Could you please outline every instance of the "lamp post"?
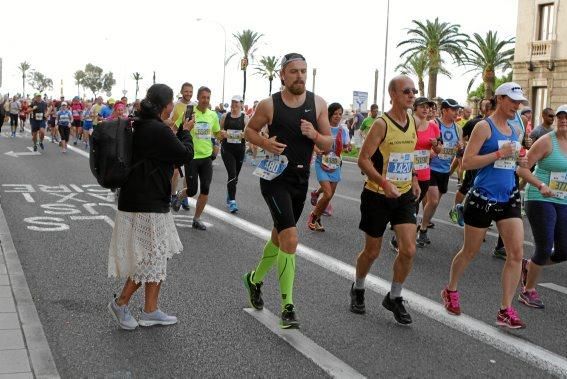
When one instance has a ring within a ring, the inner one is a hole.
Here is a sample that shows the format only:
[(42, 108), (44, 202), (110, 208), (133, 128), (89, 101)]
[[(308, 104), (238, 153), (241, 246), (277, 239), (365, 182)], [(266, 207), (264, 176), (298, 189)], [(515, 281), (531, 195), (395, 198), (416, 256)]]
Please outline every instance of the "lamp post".
[(312, 92), (315, 93), (315, 88), (316, 74), (316, 70), (318, 69), (314, 68), (313, 69), (313, 79), (312, 88)]
[(201, 18), (197, 18), (196, 21), (199, 22), (204, 21), (208, 21), (213, 23), (216, 24), (221, 27), (224, 33), (224, 49), (223, 70), (222, 91), (222, 103), (224, 107), (225, 99), (225, 84), (227, 57), (227, 35), (225, 27), (221, 23), (211, 20), (206, 20)]
[(382, 112), (384, 112), (385, 93), (386, 73), (387, 62), (388, 42), (389, 22), (389, 18), (390, 0), (388, 0), (387, 3), (387, 10), (386, 27), (385, 46), (384, 63), (383, 76), (382, 97)]

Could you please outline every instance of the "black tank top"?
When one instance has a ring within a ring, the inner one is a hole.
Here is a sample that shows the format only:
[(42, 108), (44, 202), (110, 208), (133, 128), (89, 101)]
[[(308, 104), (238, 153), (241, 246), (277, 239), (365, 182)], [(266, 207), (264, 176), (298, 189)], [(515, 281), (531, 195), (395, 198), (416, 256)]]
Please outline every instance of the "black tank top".
[(306, 98), (304, 103), (300, 106), (296, 108), (291, 108), (284, 104), (280, 91), (272, 95), (273, 105), (273, 115), (272, 124), (269, 125), (269, 138), (276, 136), (278, 142), (283, 143), (287, 145), (283, 153), (288, 159), (290, 165), (301, 166), (308, 169), (310, 164), (314, 145), (314, 141), (305, 136), (301, 132), (301, 119), (311, 122), (317, 131), (318, 127), (316, 117), (315, 98), (312, 92), (306, 91)]
[[(232, 117), (230, 112), (227, 112), (224, 122), (224, 130), (228, 130), (230, 129), (235, 130), (239, 130), (243, 131), (245, 126), (244, 117), (245, 119), (245, 114), (243, 113), (237, 118)], [(242, 139), (241, 141), (241, 145), (230, 143), (228, 143), (226, 139), (223, 139), (222, 144), (224, 147), (237, 146), (239, 147), (244, 146), (246, 140)]]

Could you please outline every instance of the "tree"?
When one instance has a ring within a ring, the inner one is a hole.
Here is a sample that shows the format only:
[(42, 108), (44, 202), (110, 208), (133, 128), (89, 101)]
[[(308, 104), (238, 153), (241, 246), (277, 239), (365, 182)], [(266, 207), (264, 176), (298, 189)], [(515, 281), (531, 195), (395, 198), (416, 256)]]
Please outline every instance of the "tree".
[[(428, 63), (427, 56), (423, 53), (419, 53), (421, 54), (414, 55), (408, 60), (404, 63), (398, 65), (395, 70), (401, 73), (401, 74), (415, 76), (418, 78), (418, 87), (420, 96), (426, 96), (425, 91), (424, 78), (429, 68)], [(442, 59), (442, 64), (439, 69), (439, 73), (448, 77), (451, 78), (451, 73), (442, 66), (444, 62)]]
[(103, 73), (103, 69), (95, 65), (89, 63), (85, 67), (84, 72), (85, 76), (83, 80), (84, 86), (92, 91), (94, 97), (97, 97), (99, 92), (102, 91), (109, 93), (111, 92), (112, 88), (116, 81), (113, 77), (113, 72)]
[[(468, 92), (467, 99), (471, 100), (476, 97), (478, 99), (484, 99), (489, 97), (485, 97), (485, 84), (483, 81), (476, 89), (472, 91)], [(494, 88), (496, 88), (503, 83), (512, 81), (512, 72), (510, 71), (509, 73), (501, 77), (496, 77), (495, 80)]]
[(80, 86), (83, 86), (84, 88), (84, 80), (86, 76), (85, 72), (83, 70), (79, 70), (74, 73), (75, 84), (77, 85), (77, 92), (78, 90), (77, 96), (81, 97), (80, 96)]
[(411, 20), (415, 27), (407, 30), (410, 38), (399, 43), (396, 47), (407, 46), (408, 48), (400, 54), (408, 61), (413, 57), (411, 56), (421, 53), (425, 53), (429, 63), (428, 70), (428, 97), (432, 99), (436, 97), (437, 76), (440, 72), (443, 61), (442, 54), (448, 55), (456, 62), (461, 64), (464, 53), (463, 49), (467, 46), (468, 37), (459, 31), (460, 25), (441, 22), (436, 18), (433, 23), (427, 19), (425, 23), (415, 20)]
[(33, 88), (40, 93), (44, 92), (47, 89), (53, 89), (53, 81), (40, 72), (33, 70), (28, 76), (28, 81), (32, 88)]
[(137, 100), (137, 97), (139, 89), (139, 81), (143, 79), (142, 75), (140, 73), (136, 72), (135, 71), (132, 75), (133, 80), (135, 80), (136, 84), (135, 96), (135, 100)]
[(26, 61), (25, 61), (21, 63), (20, 64), (18, 67), (22, 74), (22, 80), (23, 94), (24, 99), (26, 95), (25, 90), (26, 76), (27, 78), (27, 71), (30, 69), (31, 65)]
[(269, 95), (271, 95), (272, 89), (272, 83), (274, 78), (278, 76), (279, 66), (279, 59), (275, 56), (263, 56), (260, 60), (258, 65), (256, 65), (256, 74), (269, 80)]
[(465, 64), (473, 67), (468, 71), (477, 73), (470, 82), (466, 92), (469, 92), (472, 86), (479, 75), (482, 76), (485, 92), (480, 98), (492, 98), (494, 95), (496, 76), (496, 70), (500, 70), (504, 71), (511, 68), (511, 64), (514, 54), (514, 48), (507, 48), (509, 44), (514, 44), (514, 38), (503, 40), (498, 40), (497, 32), (489, 31), (483, 39), (478, 33), (474, 33), (473, 38), (469, 41), (470, 47), (466, 47), (467, 55), (464, 60)]
[(243, 57), (241, 60), (240, 66), (243, 73), (243, 101), (245, 100), (246, 86), (247, 74), (247, 70), (249, 63), (254, 57), (254, 53), (257, 48), (257, 44), (259, 39), (264, 35), (247, 29), (240, 32), (232, 34), (237, 41), (237, 46), (238, 50), (242, 53)]

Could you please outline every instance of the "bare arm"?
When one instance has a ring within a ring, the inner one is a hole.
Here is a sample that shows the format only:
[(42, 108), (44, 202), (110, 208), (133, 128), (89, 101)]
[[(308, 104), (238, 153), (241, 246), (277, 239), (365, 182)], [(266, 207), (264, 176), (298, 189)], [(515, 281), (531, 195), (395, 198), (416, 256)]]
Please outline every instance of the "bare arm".
[(517, 167), (517, 174), (522, 178), (535, 187), (538, 188), (543, 196), (552, 196), (551, 190), (547, 187), (546, 183), (541, 182), (530, 170), (530, 168), (542, 159), (548, 156), (552, 151), (552, 147), (551, 138), (547, 135), (537, 140), (537, 142), (532, 145), (527, 154), (527, 158), (528, 162), (527, 167)]
[(263, 127), (271, 123), (273, 111), (273, 105), (272, 98), (268, 98), (263, 100), (259, 103), (255, 113), (250, 119), (245, 128), (244, 135), (245, 139), (252, 144), (258, 146), (271, 153), (276, 154), (282, 154), (286, 146), (286, 145), (276, 141), (276, 136), (269, 139), (261, 135), (260, 133)]
[(319, 96), (315, 96), (316, 108), (318, 113), (317, 116), (318, 132), (313, 139), (317, 148), (323, 152), (327, 152), (331, 149), (333, 142), (331, 134), (330, 125), (328, 115), (328, 111), (326, 102)]
[(474, 128), (467, 145), (464, 153), (462, 165), (464, 170), (480, 169), (492, 163), (501, 158), (511, 156), (515, 151), (514, 146), (510, 143), (505, 145), (500, 149), (493, 153), (482, 155), (478, 155), (480, 149), (486, 140), (488, 140), (491, 136), (490, 127), (486, 121), (480, 121)]

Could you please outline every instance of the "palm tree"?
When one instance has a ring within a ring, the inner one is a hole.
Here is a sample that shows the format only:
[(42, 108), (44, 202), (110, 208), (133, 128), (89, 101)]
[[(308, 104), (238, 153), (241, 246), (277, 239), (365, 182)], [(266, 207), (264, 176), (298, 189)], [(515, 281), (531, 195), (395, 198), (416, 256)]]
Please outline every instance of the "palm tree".
[(256, 65), (256, 74), (265, 78), (269, 79), (269, 95), (271, 95), (273, 79), (278, 75), (279, 65), (279, 59), (275, 56), (264, 56), (259, 60), (260, 64)]
[(25, 84), (27, 75), (26, 75), (31, 66), (27, 61), (23, 61), (18, 67), (18, 68), (22, 73), (22, 79), (23, 93), (23, 97), (24, 99), (26, 95), (25, 92)]
[(140, 73), (136, 72), (135, 71), (132, 75), (132, 79), (135, 80), (136, 84), (135, 96), (135, 100), (137, 100), (137, 97), (139, 89), (139, 81), (143, 79), (142, 75)]
[[(398, 65), (395, 70), (405, 75), (410, 75), (418, 77), (418, 87), (420, 96), (425, 96), (425, 91), (424, 78), (427, 73), (429, 67), (427, 57), (424, 53), (417, 54), (419, 55), (414, 55), (408, 60), (404, 63)], [(451, 78), (451, 73), (447, 70), (441, 65), (439, 69), (439, 73), (448, 77)], [(443, 59), (441, 63), (444, 63)]]
[(254, 53), (257, 48), (257, 44), (259, 40), (263, 35), (263, 34), (252, 31), (252, 30), (247, 29), (240, 32), (232, 34), (237, 41), (238, 50), (242, 53), (243, 57), (241, 60), (240, 66), (243, 73), (243, 102), (245, 99), (246, 87), (247, 73), (247, 69), (250, 60), (254, 59)]
[(77, 92), (78, 90), (77, 96), (81, 97), (80, 96), (80, 85), (81, 87), (84, 83), (84, 80), (86, 76), (85, 72), (83, 70), (79, 70), (74, 73), (75, 84), (77, 85)]
[(448, 54), (456, 63), (462, 63), (462, 58), (464, 55), (464, 49), (467, 45), (468, 37), (459, 31), (460, 25), (441, 22), (437, 18), (432, 22), (428, 20), (424, 23), (416, 20), (412, 20), (416, 27), (408, 30), (408, 34), (410, 38), (399, 43), (396, 47), (409, 46), (400, 56), (406, 56), (408, 62), (414, 54), (425, 53), (429, 61), (428, 74), (428, 98), (436, 98), (437, 77), (443, 62), (441, 55), (443, 53)]
[(489, 31), (484, 39), (478, 33), (474, 33), (473, 38), (469, 41), (472, 46), (466, 48), (467, 56), (464, 61), (466, 65), (473, 66), (469, 72), (476, 72), (476, 74), (469, 84), (466, 92), (469, 92), (478, 75), (482, 75), (482, 79), (484, 84), (485, 89), (484, 98), (490, 98), (494, 96), (494, 92), (497, 69), (504, 71), (511, 68), (511, 64), (514, 54), (514, 48), (507, 48), (507, 46), (514, 43), (514, 38), (503, 40), (498, 39), (497, 32)]

